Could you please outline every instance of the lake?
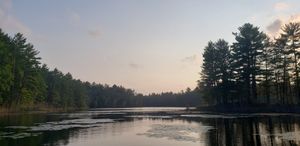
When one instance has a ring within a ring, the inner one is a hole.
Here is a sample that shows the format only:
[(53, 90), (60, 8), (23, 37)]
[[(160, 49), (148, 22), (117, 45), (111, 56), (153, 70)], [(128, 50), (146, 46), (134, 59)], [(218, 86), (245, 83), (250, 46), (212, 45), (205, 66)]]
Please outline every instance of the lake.
[(94, 109), (71, 113), (55, 113), (45, 114), (39, 113), (17, 114), (4, 115), (0, 116), (0, 146), (101, 146), (197, 146), (202, 146), (233, 145), (240, 146), (244, 145), (255, 146), (264, 145), (268, 146), (279, 145), (285, 146), (296, 145), (300, 145), (300, 115), (296, 114), (231, 114), (212, 114), (197, 112), (189, 112), (182, 108), (107, 108), (103, 109)]

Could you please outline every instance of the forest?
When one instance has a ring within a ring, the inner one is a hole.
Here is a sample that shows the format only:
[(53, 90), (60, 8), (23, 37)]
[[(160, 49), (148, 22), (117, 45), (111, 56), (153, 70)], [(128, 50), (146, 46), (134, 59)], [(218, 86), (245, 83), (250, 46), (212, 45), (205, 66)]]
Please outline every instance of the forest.
[(221, 105), (298, 105), (300, 102), (300, 79), (299, 75), (300, 65), (299, 59), (300, 55), (300, 23), (290, 23), (283, 26), (280, 33), (277, 37), (271, 38), (258, 27), (246, 22), (245, 24), (238, 28), (238, 32), (233, 33), (235, 40), (231, 45), (223, 39), (215, 41), (209, 41), (204, 49), (203, 58), (203, 63), (201, 67), (200, 79), (197, 87), (193, 90), (189, 88), (179, 93), (165, 92), (159, 94), (155, 93), (144, 95), (136, 92), (132, 89), (128, 89), (122, 86), (96, 83), (92, 83), (73, 78), (71, 73), (63, 73), (56, 68), (52, 70), (48, 68), (46, 64), (42, 64), (38, 52), (31, 43), (27, 42), (26, 38), (20, 33), (11, 36), (0, 30), (0, 107), (10, 108), (21, 107), (19, 108), (34, 107), (38, 105), (49, 107), (68, 108), (90, 108), (113, 107), (159, 106), (191, 106), (206, 105), (210, 106)]
[(201, 74), (201, 78), (198, 82), (198, 87), (203, 96), (203, 100), (202, 102), (208, 105), (237, 105), (242, 106), (247, 105), (251, 106), (256, 105), (299, 105), (300, 101), (300, 81), (299, 74), (300, 64), (299, 60), (300, 54), (300, 23), (291, 23), (293, 22), (283, 25), (280, 34), (272, 39), (258, 27), (251, 24), (247, 23), (238, 28), (238, 32), (233, 33), (235, 40), (231, 45), (223, 39), (208, 42), (204, 50), (203, 57), (203, 61)]
[(134, 90), (125, 88), (121, 86), (115, 85), (110, 86), (97, 83), (84, 82), (78, 79), (74, 79), (70, 73), (63, 73), (57, 69), (50, 70), (46, 65), (41, 63), (41, 58), (37, 56), (39, 53), (32, 44), (27, 42), (26, 38), (20, 32), (11, 37), (0, 29), (0, 107), (4, 108), (23, 109), (40, 107), (50, 108), (77, 109), (90, 108), (113, 107), (124, 107), (147, 106), (196, 106), (200, 101), (196, 92), (188, 88), (186, 92), (177, 93), (167, 92), (167, 93), (143, 95), (135, 92)]

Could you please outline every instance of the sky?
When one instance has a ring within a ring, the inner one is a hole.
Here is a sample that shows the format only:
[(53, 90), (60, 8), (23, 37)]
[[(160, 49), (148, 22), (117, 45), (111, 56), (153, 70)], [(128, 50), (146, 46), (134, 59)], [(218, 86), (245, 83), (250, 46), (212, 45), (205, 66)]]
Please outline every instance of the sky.
[(115, 84), (134, 89), (138, 93), (148, 94), (153, 92), (157, 93), (169, 91), (178, 92), (187, 88), (195, 88), (200, 77), (203, 50), (209, 40), (215, 41), (221, 38), (226, 40), (230, 43), (234, 42), (233, 32), (238, 32), (238, 27), (248, 22), (260, 27), (260, 29), (272, 37), (278, 35), (281, 26), (288, 22), (300, 20), (300, 0), (294, 0), (285, 1), (269, 0), (188, 0), (69, 0), (0, 0), (0, 28), (11, 35), (19, 32), (23, 33), (30, 43), (34, 44), (35, 48), (40, 51), (41, 62), (46, 64), (52, 69), (57, 68), (65, 73), (70, 72), (74, 78), (86, 81), (112, 85)]

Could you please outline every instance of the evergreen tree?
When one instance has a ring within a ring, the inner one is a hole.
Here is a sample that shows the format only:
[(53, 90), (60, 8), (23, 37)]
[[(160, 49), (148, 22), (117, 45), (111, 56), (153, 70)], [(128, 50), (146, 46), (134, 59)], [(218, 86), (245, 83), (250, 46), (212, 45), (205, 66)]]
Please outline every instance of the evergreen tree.
[(235, 37), (236, 42), (233, 43), (233, 55), (232, 59), (235, 61), (231, 61), (234, 63), (233, 68), (234, 66), (234, 71), (239, 74), (238, 79), (244, 86), (244, 89), (241, 91), (245, 91), (245, 95), (246, 99), (242, 100), (242, 102), (247, 103), (251, 103), (254, 101), (252, 100), (257, 101), (257, 75), (259, 74), (260, 70), (260, 65), (258, 61), (258, 57), (261, 55), (264, 44), (263, 42), (266, 40), (266, 36), (263, 32), (259, 31), (259, 28), (254, 26), (250, 23), (246, 23), (241, 27), (239, 27), (239, 32), (237, 33), (233, 33)]
[(273, 54), (272, 49), (272, 44), (269, 38), (264, 42), (264, 48), (262, 49), (262, 53), (259, 58), (258, 60), (260, 63), (261, 67), (261, 72), (260, 74), (261, 76), (259, 80), (260, 83), (263, 88), (263, 95), (266, 99), (266, 103), (270, 104), (271, 92), (272, 81), (273, 77), (273, 73), (274, 71), (272, 67), (272, 56)]
[(227, 104), (228, 100), (228, 96), (229, 94), (230, 88), (229, 88), (231, 83), (230, 80), (232, 79), (231, 75), (232, 75), (230, 67), (230, 58), (231, 56), (229, 48), (228, 42), (222, 39), (220, 39), (216, 42), (215, 43), (215, 47), (216, 51), (215, 58), (217, 63), (215, 64), (217, 65), (216, 70), (217, 74), (216, 74), (218, 82), (219, 82), (218, 85), (221, 91), (221, 101), (223, 104)]
[(284, 26), (282, 30), (283, 30), (282, 37), (287, 41), (286, 43), (286, 47), (288, 51), (288, 55), (291, 56), (291, 60), (293, 65), (293, 79), (295, 86), (295, 92), (299, 102), (300, 100), (300, 94), (299, 75), (299, 61), (298, 61), (300, 53), (299, 49), (300, 47), (300, 23), (289, 23)]
[(281, 37), (280, 37), (276, 39), (274, 45), (272, 52), (273, 59), (271, 61), (273, 65), (275, 82), (276, 88), (276, 96), (279, 102), (283, 104), (285, 103), (284, 99), (287, 95), (288, 97), (288, 89), (289, 75), (290, 77), (289, 72), (291, 69), (289, 64), (291, 63), (291, 59), (287, 50), (285, 46), (287, 41), (286, 40), (285, 38)]
[(12, 70), (13, 66), (12, 57), (13, 54), (11, 46), (11, 38), (0, 29), (0, 105), (4, 103), (10, 95), (9, 94), (11, 89), (10, 88), (13, 84), (13, 77)]
[(215, 104), (219, 104), (223, 103), (226, 104), (227, 102), (229, 82), (231, 73), (230, 72), (230, 53), (228, 44), (225, 40), (221, 39), (220, 38), (217, 42), (213, 43), (214, 42), (209, 42), (207, 46), (205, 47), (203, 57), (203, 62), (201, 76), (201, 81), (199, 85), (200, 87), (198, 88), (203, 88), (202, 92), (208, 92), (204, 95), (208, 96), (212, 95), (212, 97), (206, 97), (208, 98), (212, 98), (212, 101), (217, 103)]

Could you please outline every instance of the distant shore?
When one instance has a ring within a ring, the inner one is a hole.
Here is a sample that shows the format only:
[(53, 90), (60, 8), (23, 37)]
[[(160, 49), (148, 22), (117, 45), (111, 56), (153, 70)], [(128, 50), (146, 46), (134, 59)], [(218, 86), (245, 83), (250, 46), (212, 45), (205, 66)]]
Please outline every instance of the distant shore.
[[(190, 114), (242, 114), (263, 113), (299, 113), (300, 115), (300, 107), (295, 105), (285, 106), (268, 105), (264, 105), (248, 106), (250, 105), (244, 106), (232, 106), (227, 105), (229, 106), (200, 106), (196, 108), (187, 108), (186, 106), (184, 110), (165, 111), (161, 112), (153, 112), (141, 111), (141, 112), (150, 114), (150, 115), (154, 114), (155, 115), (161, 115), (170, 114), (177, 115), (189, 113)], [(36, 106), (26, 107), (10, 108), (4, 107), (0, 107), (0, 115), (14, 114), (31, 113), (52, 113), (71, 112), (85, 110), (92, 110), (93, 108), (78, 109), (72, 108), (61, 108), (49, 106), (34, 105)], [(125, 108), (135, 108), (133, 107), (122, 107)]]

